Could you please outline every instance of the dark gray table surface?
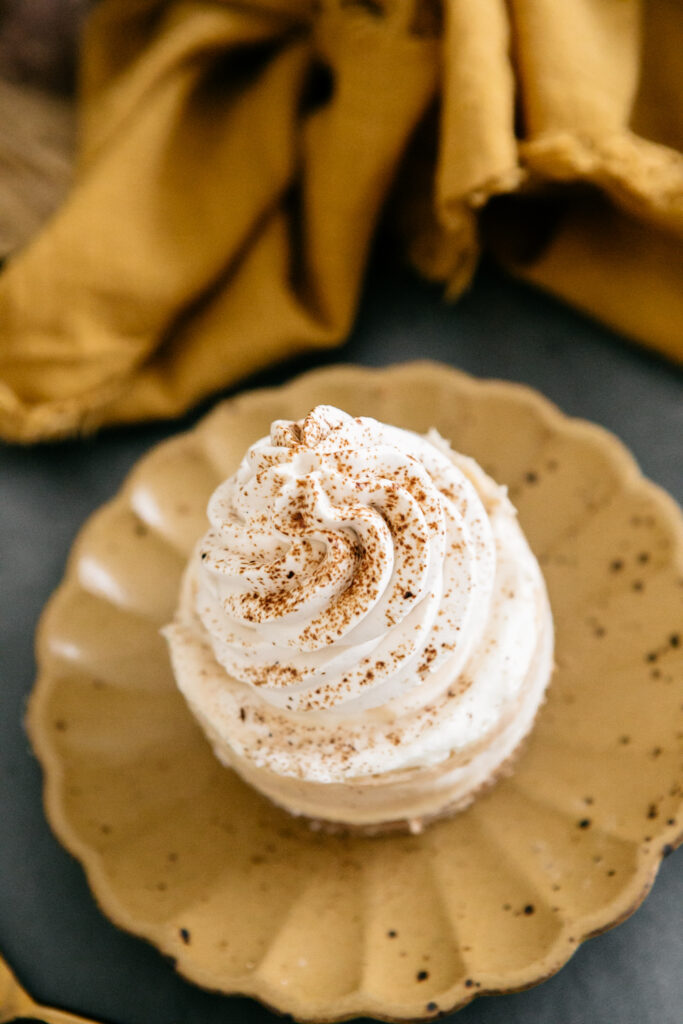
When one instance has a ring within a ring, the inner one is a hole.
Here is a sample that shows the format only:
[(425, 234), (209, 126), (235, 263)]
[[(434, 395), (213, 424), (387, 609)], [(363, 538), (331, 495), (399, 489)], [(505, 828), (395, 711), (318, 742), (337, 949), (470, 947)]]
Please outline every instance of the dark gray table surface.
[[(27, 449), (0, 447), (0, 948), (35, 998), (117, 1024), (263, 1024), (278, 1019), (254, 1001), (209, 995), (179, 978), (166, 960), (147, 944), (117, 930), (97, 909), (78, 864), (60, 847), (47, 826), (41, 806), (41, 774), (22, 729), (24, 706), (34, 678), (33, 633), (41, 608), (60, 579), (69, 547), (85, 518), (116, 491), (134, 461), (153, 444), (195, 421), (202, 409), (182, 422), (113, 430), (85, 440)], [(507, 279), (490, 267), (482, 269), (471, 292), (455, 306), (442, 305), (438, 291), (399, 268), (386, 265), (371, 272), (354, 333), (344, 349), (273, 370), (248, 383), (277, 383), (308, 366), (340, 360), (376, 365), (418, 357), (437, 358), (475, 374), (519, 380), (540, 389), (566, 412), (594, 420), (617, 433), (632, 450), (646, 474), (681, 500), (683, 489), (683, 376), (674, 366), (631, 345), (555, 301)], [(683, 1024), (683, 850), (665, 860), (651, 895), (633, 917), (616, 929), (584, 944), (565, 968), (549, 981), (525, 993), (480, 999), (456, 1015), (458, 1024)]]

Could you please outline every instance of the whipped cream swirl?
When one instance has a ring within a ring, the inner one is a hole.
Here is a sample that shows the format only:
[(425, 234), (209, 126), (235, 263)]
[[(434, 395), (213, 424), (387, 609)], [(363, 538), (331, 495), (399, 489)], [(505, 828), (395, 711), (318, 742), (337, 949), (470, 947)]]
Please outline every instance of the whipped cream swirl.
[(483, 628), (489, 608), (495, 573), (495, 548), (488, 517), (471, 482), (443, 451), (406, 432), (365, 418), (357, 420), (329, 406), (319, 406), (300, 424), (275, 421), (270, 436), (251, 447), (237, 473), (216, 490), (207, 508), (211, 527), (201, 544), (200, 590), (195, 604), (218, 661), (233, 678), (257, 687), (267, 703), (293, 712), (343, 709), (345, 714), (376, 707), (403, 696), (448, 661), (450, 676), (457, 675)]
[(542, 577), (504, 491), (470, 459), (458, 454), (434, 431), (426, 437), (364, 417), (356, 419), (331, 406), (318, 406), (301, 422), (275, 421), (269, 435), (251, 446), (235, 474), (217, 488), (208, 505), (209, 528), (189, 564), (176, 621), (167, 631), (178, 683), (221, 758), (246, 773), (246, 765), (278, 775), (319, 782), (363, 779), (441, 763), (455, 755), (464, 759), (513, 728), (516, 711), (525, 703), (524, 730), (528, 729), (548, 678), (552, 656), (552, 625)]

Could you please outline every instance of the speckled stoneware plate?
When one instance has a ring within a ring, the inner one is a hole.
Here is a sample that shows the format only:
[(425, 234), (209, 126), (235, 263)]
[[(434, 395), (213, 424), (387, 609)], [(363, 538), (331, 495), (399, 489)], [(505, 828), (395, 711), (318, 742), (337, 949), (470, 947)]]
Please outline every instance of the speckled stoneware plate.
[[(618, 923), (636, 908), (652, 884), (661, 856), (682, 839), (682, 681), (683, 531), (679, 510), (668, 496), (643, 478), (617, 439), (594, 425), (566, 418), (537, 393), (514, 384), (477, 381), (440, 365), (417, 363), (381, 370), (341, 367), (310, 373), (281, 388), (247, 394), (221, 404), (193, 430), (158, 446), (138, 465), (118, 496), (90, 520), (76, 544), (63, 582), (41, 623), (38, 647), (40, 675), (30, 706), (30, 735), (45, 770), (47, 814), (62, 842), (82, 861), (98, 902), (115, 923), (160, 947), (187, 977), (210, 989), (249, 994), (302, 1020), (338, 1020), (361, 1014), (390, 1019), (425, 1019), (464, 1004), (475, 995), (525, 988), (555, 972), (585, 938)], [(173, 614), (180, 574), (194, 541), (205, 530), (205, 506), (211, 491), (276, 417), (300, 418), (321, 401), (422, 432), (433, 426), (509, 488), (525, 531), (545, 570), (556, 620), (558, 669), (530, 740), (513, 773), (465, 812), (418, 835), (365, 839), (321, 836), (270, 805), (218, 763), (175, 689), (160, 628)]]

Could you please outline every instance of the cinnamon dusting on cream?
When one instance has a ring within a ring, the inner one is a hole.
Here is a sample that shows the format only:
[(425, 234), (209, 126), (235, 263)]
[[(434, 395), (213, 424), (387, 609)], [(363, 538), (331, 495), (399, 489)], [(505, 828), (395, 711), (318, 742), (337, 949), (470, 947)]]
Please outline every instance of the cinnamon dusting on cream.
[[(251, 446), (236, 473), (217, 488), (208, 506), (209, 527), (188, 567), (176, 623), (167, 629), (179, 684), (222, 759), (233, 764), (257, 785), (270, 786), (289, 807), (284, 780), (297, 780), (299, 801), (315, 784), (353, 782), (362, 804), (365, 784), (389, 786), (407, 772), (413, 786), (420, 771), (432, 773), (457, 764), (462, 775), (506, 755), (506, 739), (522, 701), (535, 711), (550, 672), (552, 628), (542, 578), (505, 493), (472, 460), (457, 454), (434, 431), (426, 437), (320, 405), (300, 422), (275, 421), (269, 435)], [(198, 662), (209, 675), (198, 685)]]

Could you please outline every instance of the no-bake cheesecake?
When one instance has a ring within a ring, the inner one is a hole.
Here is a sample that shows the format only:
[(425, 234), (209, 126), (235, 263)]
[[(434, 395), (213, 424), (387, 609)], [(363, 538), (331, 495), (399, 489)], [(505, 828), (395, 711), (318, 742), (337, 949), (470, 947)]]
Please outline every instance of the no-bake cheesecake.
[(165, 629), (177, 683), (219, 759), (279, 806), (328, 828), (374, 833), (400, 828), (418, 831), (426, 822), (464, 808), (505, 770), (531, 728), (553, 670), (553, 623), (544, 581), (507, 494), (471, 459), (454, 451), (434, 430), (424, 436), (365, 417), (355, 418), (331, 406), (318, 406), (302, 421), (275, 421), (269, 435), (251, 446), (236, 472), (216, 489), (208, 505), (209, 529), (199, 542), (186, 569), (175, 621)]

